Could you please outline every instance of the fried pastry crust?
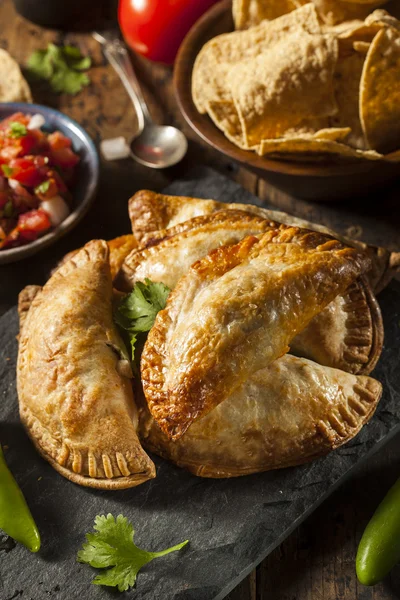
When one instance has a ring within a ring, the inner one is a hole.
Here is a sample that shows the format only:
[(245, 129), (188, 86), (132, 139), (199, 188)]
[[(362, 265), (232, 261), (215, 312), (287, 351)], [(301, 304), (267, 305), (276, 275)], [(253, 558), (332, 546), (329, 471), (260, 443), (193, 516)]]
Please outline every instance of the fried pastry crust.
[(21, 294), (21, 311), (25, 316), (20, 337), (17, 371), (17, 384), (21, 419), (34, 444), (44, 458), (65, 477), (78, 484), (105, 489), (121, 489), (135, 486), (155, 476), (154, 465), (142, 448), (137, 437), (137, 411), (132, 394), (130, 366), (126, 350), (112, 321), (112, 287), (107, 243), (103, 241), (92, 241), (58, 269), (41, 291), (37, 290), (26, 315), (26, 292)]
[(339, 370), (321, 366), (311, 361), (287, 354), (273, 362), (270, 366), (255, 373), (227, 399), (202, 418), (196, 421), (178, 441), (172, 442), (159, 428), (139, 394), (139, 434), (143, 444), (146, 448), (199, 476), (216, 478), (231, 477), (297, 465), (324, 455), (344, 444), (354, 437), (373, 414), (380, 398), (382, 390), (381, 384), (370, 377), (352, 375)]
[(141, 190), (129, 199), (129, 212), (133, 232), (142, 246), (169, 235), (164, 230), (175, 226), (197, 216), (209, 214), (217, 211), (230, 209), (246, 211), (260, 216), (266, 219), (289, 225), (297, 226), (330, 235), (345, 244), (366, 252), (371, 259), (371, 268), (368, 274), (368, 279), (372, 289), (376, 294), (386, 287), (395, 274), (400, 270), (400, 252), (391, 252), (382, 247), (372, 246), (339, 234), (322, 225), (307, 221), (283, 212), (253, 205), (236, 203), (224, 203), (213, 200), (204, 200), (195, 198), (163, 195), (147, 190)]
[(258, 237), (249, 236), (236, 245), (219, 248), (193, 265), (171, 294), (165, 310), (159, 313), (147, 339), (142, 356), (141, 371), (144, 392), (152, 415), (164, 432), (172, 439), (179, 439), (194, 421), (209, 412), (241, 386), (252, 373), (267, 366), (288, 351), (288, 345), (297, 334), (340, 293), (370, 267), (370, 262), (364, 253), (345, 247), (339, 242), (325, 235), (282, 225), (277, 226)]

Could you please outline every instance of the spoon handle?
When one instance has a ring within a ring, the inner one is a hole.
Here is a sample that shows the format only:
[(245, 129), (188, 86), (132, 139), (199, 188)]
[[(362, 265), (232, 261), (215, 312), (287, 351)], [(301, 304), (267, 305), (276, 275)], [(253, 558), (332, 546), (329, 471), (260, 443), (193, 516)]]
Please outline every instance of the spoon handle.
[(152, 120), (138, 80), (129, 57), (127, 49), (124, 43), (118, 37), (110, 40), (106, 39), (103, 43), (104, 54), (119, 76), (129, 95), (132, 101), (136, 111), (138, 119), (138, 135), (142, 132), (146, 122), (151, 122)]

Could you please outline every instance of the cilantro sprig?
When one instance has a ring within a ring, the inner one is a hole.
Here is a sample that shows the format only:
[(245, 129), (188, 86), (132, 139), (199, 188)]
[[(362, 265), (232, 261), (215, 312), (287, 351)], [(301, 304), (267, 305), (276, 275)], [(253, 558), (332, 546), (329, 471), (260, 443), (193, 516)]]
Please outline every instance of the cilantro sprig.
[(78, 553), (77, 558), (78, 562), (85, 563), (96, 568), (105, 569), (96, 576), (92, 583), (98, 585), (117, 587), (120, 592), (127, 590), (135, 584), (139, 570), (154, 559), (181, 549), (187, 544), (188, 540), (160, 552), (148, 552), (137, 547), (133, 541), (134, 529), (131, 523), (121, 514), (115, 519), (112, 514), (96, 516), (94, 527), (95, 533), (86, 534), (86, 542)]
[(32, 75), (38, 78), (49, 81), (51, 87), (56, 93), (60, 93), (64, 92), (73, 95), (81, 91), (83, 87), (89, 85), (90, 80), (87, 74), (83, 72), (91, 67), (91, 59), (82, 55), (79, 49), (73, 46), (68, 45), (59, 47), (49, 42), (47, 49), (42, 49), (34, 51), (28, 60), (28, 68)]
[(128, 339), (131, 348), (132, 360), (134, 360), (136, 344), (141, 334), (149, 331), (153, 325), (158, 312), (165, 307), (170, 290), (167, 286), (162, 283), (154, 283), (146, 277), (145, 282), (137, 282), (134, 286), (132, 292), (123, 298), (118, 305), (114, 315), (114, 319), (117, 324), (123, 331)]

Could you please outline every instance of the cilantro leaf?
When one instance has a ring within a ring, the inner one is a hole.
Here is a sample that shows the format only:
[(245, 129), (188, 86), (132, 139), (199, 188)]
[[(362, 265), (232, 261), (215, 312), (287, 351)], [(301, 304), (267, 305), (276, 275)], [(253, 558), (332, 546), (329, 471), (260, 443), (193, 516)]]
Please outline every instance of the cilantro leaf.
[(23, 137), (27, 135), (27, 129), (25, 125), (19, 122), (15, 121), (10, 123), (10, 137), (14, 138), (18, 138)]
[(84, 57), (78, 48), (69, 45), (60, 47), (50, 42), (46, 50), (36, 50), (30, 57), (28, 61), (28, 67), (30, 71), (34, 76), (49, 81), (51, 87), (56, 93), (60, 93), (64, 92), (73, 95), (79, 92), (91, 82), (88, 75), (82, 72), (91, 67), (91, 61), (90, 57)]
[(134, 529), (130, 522), (121, 514), (115, 519), (112, 514), (96, 516), (94, 527), (95, 533), (86, 534), (87, 541), (77, 555), (77, 560), (96, 568), (106, 569), (96, 576), (92, 583), (98, 585), (117, 587), (119, 591), (126, 591), (135, 584), (138, 572), (146, 564), (154, 559), (175, 551), (179, 550), (187, 544), (188, 540), (160, 552), (148, 552), (137, 547), (133, 541)]
[(50, 186), (50, 180), (45, 180), (40, 184), (35, 187), (34, 190), (36, 194), (40, 193), (41, 194), (45, 194), (48, 190)]
[(10, 198), (4, 206), (3, 211), (3, 216), (7, 218), (9, 218), (13, 216), (14, 209), (13, 206), (11, 199)]
[(7, 177), (11, 178), (14, 172), (14, 170), (10, 167), (7, 165), (4, 164), (0, 166), (2, 170), (4, 175)]
[(120, 302), (115, 312), (114, 319), (118, 326), (124, 331), (130, 345), (132, 353), (132, 360), (134, 359), (135, 345), (138, 339), (139, 334), (148, 332), (151, 328), (159, 311), (165, 308), (166, 303), (170, 290), (167, 286), (162, 283), (154, 283), (146, 277), (145, 282), (137, 282), (134, 287), (131, 293), (124, 297)]

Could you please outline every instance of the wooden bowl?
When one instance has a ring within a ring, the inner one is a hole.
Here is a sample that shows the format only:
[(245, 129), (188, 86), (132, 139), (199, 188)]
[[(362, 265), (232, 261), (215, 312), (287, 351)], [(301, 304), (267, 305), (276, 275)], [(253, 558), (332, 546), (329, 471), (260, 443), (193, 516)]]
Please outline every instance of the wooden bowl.
[(356, 162), (335, 161), (308, 163), (292, 162), (261, 157), (253, 152), (240, 149), (228, 140), (207, 115), (200, 114), (194, 104), (191, 92), (191, 83), (193, 67), (196, 57), (206, 42), (217, 35), (234, 30), (231, 12), (231, 1), (222, 1), (213, 6), (192, 28), (181, 45), (174, 67), (174, 86), (180, 108), (187, 122), (200, 137), (221, 153), (246, 167), (275, 186), (295, 196), (311, 200), (341, 200), (363, 196), (381, 188), (400, 176), (400, 164), (378, 161), (361, 160)]

